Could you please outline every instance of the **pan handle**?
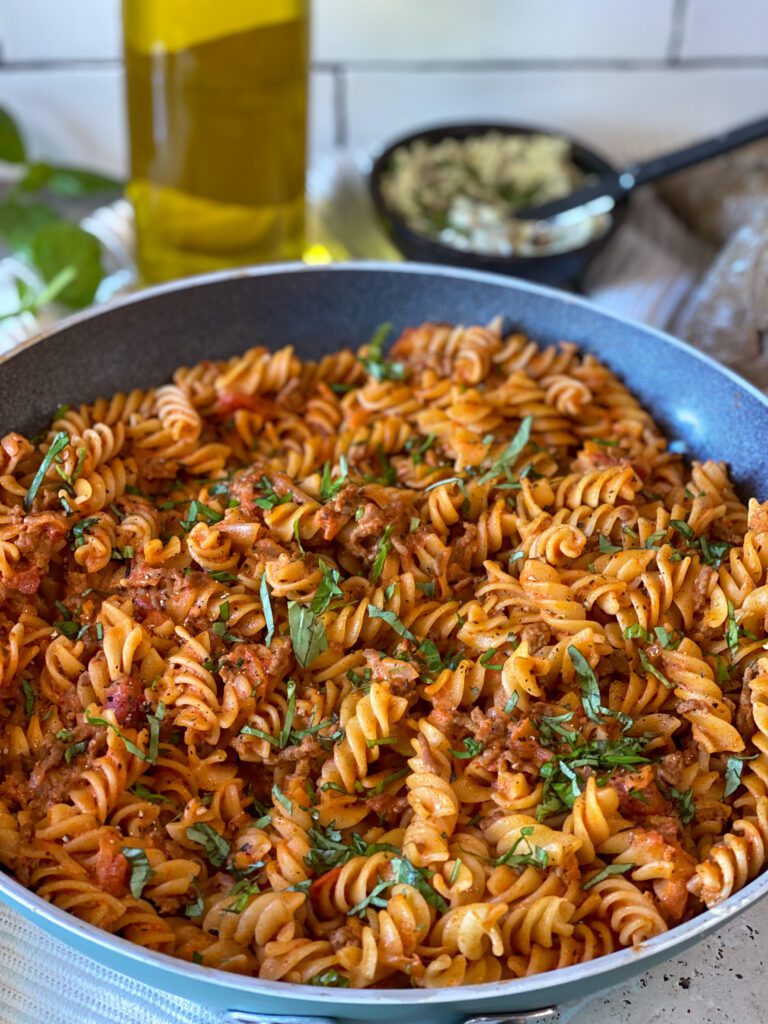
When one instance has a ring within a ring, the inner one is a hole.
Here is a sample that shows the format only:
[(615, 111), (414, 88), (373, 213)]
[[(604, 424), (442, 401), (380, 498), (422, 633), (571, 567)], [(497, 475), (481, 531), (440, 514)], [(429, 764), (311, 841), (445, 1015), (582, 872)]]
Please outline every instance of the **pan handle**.
[(225, 1012), (222, 1016), (222, 1024), (338, 1024), (336, 1018), (288, 1014), (287, 1015), (270, 1013), (232, 1010)]
[[(327, 1017), (276, 1014), (245, 1011), (229, 1011), (223, 1015), (222, 1024), (339, 1024), (335, 1019)], [(558, 1024), (561, 1020), (559, 1012), (555, 1007), (541, 1010), (513, 1013), (505, 1013), (473, 1017), (465, 1020), (463, 1024)]]
[(558, 1009), (553, 1007), (534, 1011), (525, 1011), (478, 1016), (466, 1019), (463, 1024), (560, 1024), (561, 1018)]

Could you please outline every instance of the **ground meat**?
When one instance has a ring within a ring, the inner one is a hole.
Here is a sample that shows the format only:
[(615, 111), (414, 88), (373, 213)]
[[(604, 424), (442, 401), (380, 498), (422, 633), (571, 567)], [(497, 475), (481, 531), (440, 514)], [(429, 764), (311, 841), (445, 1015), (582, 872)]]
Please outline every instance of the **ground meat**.
[[(285, 474), (274, 471), (267, 473), (262, 466), (254, 466), (236, 475), (229, 487), (230, 497), (240, 502), (240, 511), (249, 516), (261, 516), (265, 510), (255, 503), (263, 500), (271, 488), (279, 498), (285, 498), (302, 503), (313, 500), (311, 496), (301, 488)], [(268, 486), (263, 482), (268, 480)]]
[(147, 480), (173, 480), (177, 478), (179, 470), (179, 464), (177, 460), (169, 459), (154, 455), (137, 448), (133, 452), (133, 457), (136, 461), (138, 475)]
[[(66, 739), (50, 738), (48, 748), (38, 751), (34, 765), (25, 784), (24, 802), (28, 803), (31, 809), (42, 816), (52, 804), (69, 800), (74, 782), (93, 760), (102, 752), (106, 741), (104, 735), (98, 736), (95, 728), (85, 723), (72, 729)], [(71, 760), (70, 764), (65, 763), (67, 748), (84, 741), (88, 743), (87, 749)]]
[(293, 651), (290, 639), (275, 637), (269, 648), (260, 644), (237, 644), (225, 659), (220, 662), (219, 671), (225, 683), (243, 675), (250, 683), (254, 693), (258, 692), (262, 695), (273, 687), (275, 683), (285, 678), (293, 665)]
[(646, 765), (637, 772), (617, 772), (608, 783), (618, 794), (620, 802), (619, 807), (620, 813), (634, 821), (643, 820), (651, 816), (670, 816), (679, 817), (677, 808), (673, 801), (664, 796), (659, 788), (651, 765)]
[(522, 641), (526, 641), (529, 646), (529, 653), (534, 654), (549, 643), (551, 633), (550, 628), (545, 622), (536, 622), (525, 625), (517, 631), (518, 638)]
[(372, 502), (368, 502), (361, 506), (364, 512), (351, 530), (349, 536), (349, 546), (351, 550), (357, 557), (365, 558), (372, 554), (388, 526), (393, 526), (393, 517), (390, 512), (382, 509)]
[(139, 729), (146, 723), (147, 706), (144, 697), (144, 688), (141, 680), (137, 677), (120, 674), (106, 691), (106, 706), (113, 711), (118, 725), (132, 728)]
[(43, 512), (26, 516), (19, 525), (17, 535), (13, 540), (20, 556), (19, 561), (11, 566), (3, 576), (3, 583), (6, 588), (28, 595), (36, 592), (47, 573), (51, 558), (63, 548), (66, 542), (67, 524), (63, 515), (53, 512)]
[(388, 657), (375, 650), (369, 649), (364, 651), (364, 655), (367, 667), (371, 670), (371, 681), (388, 682), (390, 690), (394, 695), (406, 695), (415, 691), (415, 683), (419, 678), (419, 672), (413, 664), (393, 657)]
[(463, 534), (453, 541), (448, 553), (451, 564), (463, 569), (468, 569), (478, 549), (478, 529), (475, 523), (463, 522)]
[(448, 739), (452, 746), (458, 746), (460, 738), (465, 731), (469, 720), (467, 716), (460, 714), (452, 707), (434, 706), (427, 716), (429, 722), (435, 726)]
[(390, 793), (383, 793), (368, 798), (366, 802), (370, 811), (379, 816), (386, 825), (393, 827), (400, 825), (403, 816), (409, 808), (407, 795), (403, 793), (394, 794)]
[(656, 775), (666, 784), (677, 788), (682, 776), (685, 763), (683, 754), (679, 751), (674, 752), (664, 756), (656, 766)]
[(359, 488), (349, 485), (342, 488), (331, 500), (324, 504), (317, 514), (318, 519), (322, 527), (322, 531), (324, 539), (333, 539), (344, 526), (353, 519), (360, 505)]
[(253, 763), (243, 762), (240, 771), (247, 781), (247, 790), (253, 797), (261, 803), (271, 804), (271, 797), (274, 780), (274, 768), (262, 762)]
[(350, 945), (360, 946), (362, 940), (363, 922), (357, 917), (348, 918), (344, 924), (334, 929), (329, 933), (328, 938), (334, 950), (338, 950)]
[(650, 814), (644, 819), (643, 823), (646, 828), (655, 830), (667, 843), (677, 843), (680, 835), (680, 822), (679, 817), (670, 815), (662, 815)]
[(710, 594), (718, 579), (717, 573), (709, 566), (700, 566), (695, 578), (694, 583), (693, 614), (696, 615), (709, 602)]
[(161, 594), (155, 589), (143, 589), (138, 592), (134, 592), (131, 596), (133, 601), (135, 616), (139, 621), (145, 620), (147, 616), (162, 609), (163, 600)]
[(125, 588), (142, 588), (167, 587), (172, 580), (176, 581), (181, 586), (184, 578), (182, 574), (165, 566), (151, 567), (141, 558), (137, 558), (132, 561), (128, 574), (119, 575), (120, 585)]
[(552, 752), (540, 744), (533, 722), (527, 718), (519, 723), (512, 722), (499, 708), (491, 708), (486, 716), (478, 709), (473, 709), (470, 716), (474, 738), (484, 743), (484, 749), (478, 758), (478, 763), (492, 772), (496, 773), (503, 770), (514, 771), (522, 771), (537, 776), (541, 765), (553, 757)]

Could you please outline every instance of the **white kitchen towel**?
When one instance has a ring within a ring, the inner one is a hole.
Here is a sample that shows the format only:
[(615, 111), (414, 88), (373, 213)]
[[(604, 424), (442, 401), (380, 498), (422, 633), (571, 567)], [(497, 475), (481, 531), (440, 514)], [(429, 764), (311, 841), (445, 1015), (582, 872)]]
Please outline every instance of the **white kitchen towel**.
[(103, 967), (54, 939), (7, 907), (0, 905), (0, 1024), (216, 1024), (221, 1018), (216, 1011), (197, 1006), (184, 999), (163, 993)]

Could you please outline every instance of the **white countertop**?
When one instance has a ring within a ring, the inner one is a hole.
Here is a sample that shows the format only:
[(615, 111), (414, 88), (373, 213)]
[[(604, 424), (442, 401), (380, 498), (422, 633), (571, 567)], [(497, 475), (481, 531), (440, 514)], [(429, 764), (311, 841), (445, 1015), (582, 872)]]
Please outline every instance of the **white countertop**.
[(568, 1024), (682, 1024), (688, 1021), (698, 1024), (763, 1024), (768, 1018), (768, 977), (764, 969), (768, 952), (763, 945), (761, 933), (768, 935), (768, 903), (763, 902), (714, 935), (677, 957), (639, 976), (628, 984), (596, 998), (569, 1020)]

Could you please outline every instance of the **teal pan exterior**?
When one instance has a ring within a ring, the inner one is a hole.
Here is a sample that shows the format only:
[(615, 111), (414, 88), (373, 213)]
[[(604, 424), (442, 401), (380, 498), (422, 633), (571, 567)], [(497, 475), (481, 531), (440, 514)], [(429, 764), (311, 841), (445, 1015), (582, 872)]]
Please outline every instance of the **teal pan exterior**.
[[(343, 346), (361, 344), (383, 320), (398, 328), (428, 319), (483, 322), (500, 313), (540, 342), (570, 339), (606, 362), (655, 415), (671, 437), (685, 444), (690, 455), (728, 461), (741, 493), (768, 498), (768, 470), (763, 449), (768, 433), (768, 399), (749, 384), (675, 338), (601, 313), (583, 300), (545, 288), (487, 274), (421, 265), (354, 264), (327, 267), (275, 266), (202, 277), (147, 291), (118, 304), (78, 316), (0, 361), (0, 434), (14, 428), (35, 433), (59, 404), (85, 401), (121, 389), (163, 382), (175, 368), (208, 357), (225, 357), (254, 344), (293, 343), (300, 355), (315, 357)], [(76, 920), (0, 873), (0, 898), (51, 934), (104, 965), (145, 983), (228, 1013), (250, 1010), (265, 1021), (315, 1017), (343, 1021), (396, 1021), (402, 1024), (458, 1024), (474, 1017), (563, 1006), (614, 986), (686, 949), (753, 904), (768, 892), (768, 873), (719, 906), (635, 950), (623, 950), (593, 962), (529, 978), (482, 986), (435, 990), (334, 990), (249, 979), (190, 964), (141, 948)]]

